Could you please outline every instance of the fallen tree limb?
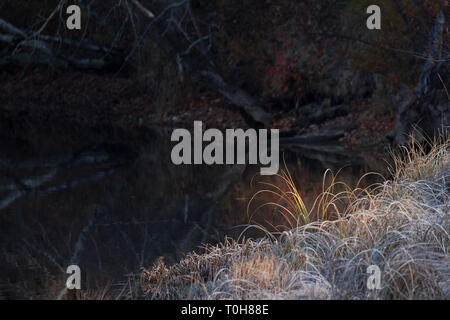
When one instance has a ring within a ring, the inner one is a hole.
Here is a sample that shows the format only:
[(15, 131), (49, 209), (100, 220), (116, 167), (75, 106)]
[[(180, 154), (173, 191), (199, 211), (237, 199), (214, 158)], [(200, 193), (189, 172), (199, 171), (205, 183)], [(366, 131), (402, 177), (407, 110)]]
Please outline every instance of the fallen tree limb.
[(116, 48), (112, 48), (97, 44), (93, 43), (78, 41), (57, 36), (44, 35), (38, 34), (40, 35), (35, 36), (40, 40), (51, 42), (60, 43), (70, 46), (87, 50), (92, 51), (100, 52), (108, 54), (119, 54), (122, 50)]
[(297, 120), (295, 126), (299, 128), (305, 128), (313, 124), (319, 124), (331, 119), (335, 119), (339, 117), (345, 116), (352, 112), (354, 108), (353, 106), (345, 104), (338, 105), (328, 106), (324, 104), (311, 103), (300, 108), (297, 114)]
[[(0, 28), (11, 34), (0, 34), (0, 42), (6, 43), (14, 49), (10, 55), (0, 58), (0, 66), (4, 66), (12, 63), (14, 64), (25, 65), (31, 63), (37, 63), (50, 64), (84, 70), (91, 69), (95, 70), (118, 69), (122, 66), (124, 59), (119, 49), (110, 48), (96, 44), (73, 40), (54, 36), (38, 34), (30, 35), (2, 19), (0, 19)], [(90, 51), (103, 53), (103, 56), (98, 58), (90, 57), (78, 57), (59, 49), (57, 50), (46, 42), (61, 43), (70, 46), (79, 48)], [(31, 49), (32, 53), (18, 53), (17, 48), (24, 47)], [(35, 51), (41, 51), (47, 58), (37, 56)]]
[[(202, 41), (193, 41), (189, 42), (184, 33), (180, 32), (179, 28), (172, 28), (163, 17), (173, 9), (189, 3), (184, 1), (173, 3), (167, 7), (162, 6), (159, 2), (154, 4), (155, 8), (159, 5), (159, 9), (152, 12), (161, 12), (152, 18), (147, 30), (157, 44), (180, 65), (180, 69), (185, 68), (192, 74), (193, 78), (208, 85), (234, 105), (243, 113), (245, 119), (250, 126), (268, 125), (273, 118), (261, 105), (258, 99), (252, 96), (242, 89), (229, 84), (224, 78), (216, 67), (213, 61), (201, 50), (196, 46)], [(137, 10), (147, 17), (149, 13), (140, 6), (136, 5)], [(188, 45), (186, 49), (186, 42)]]
[(17, 35), (23, 38), (26, 38), (26, 33), (18, 28), (9, 23), (4, 20), (0, 18), (0, 29), (2, 29), (7, 32), (12, 34)]
[(317, 131), (314, 132), (292, 137), (280, 138), (280, 146), (287, 146), (308, 145), (323, 144), (337, 142), (340, 138), (344, 137), (345, 133), (350, 131), (355, 127), (351, 126), (335, 126), (337, 127), (328, 128)]
[[(261, 101), (244, 90), (230, 83), (226, 80), (209, 55), (211, 40), (211, 29), (207, 35), (202, 35), (198, 25), (190, 9), (189, 1), (183, 0), (169, 4), (157, 1), (151, 3), (151, 8), (136, 0), (132, 0), (133, 7), (137, 13), (149, 21), (145, 27), (145, 31), (136, 41), (133, 48), (126, 58), (121, 55), (122, 51), (95, 44), (63, 38), (59, 36), (45, 35), (41, 34), (42, 28), (38, 32), (28, 33), (0, 18), (0, 29), (8, 34), (0, 36), (0, 41), (6, 43), (13, 49), (11, 54), (0, 59), (0, 65), (4, 66), (11, 63), (20, 64), (25, 64), (37, 62), (70, 67), (83, 70), (89, 69), (100, 70), (120, 70), (137, 48), (141, 46), (144, 39), (150, 38), (178, 64), (181, 79), (184, 74), (184, 69), (188, 70), (193, 79), (206, 85), (221, 95), (240, 111), (248, 124), (252, 127), (260, 127), (271, 123), (272, 117), (262, 106)], [(80, 57), (53, 47), (50, 43), (55, 43), (103, 54), (101, 57)], [(133, 21), (129, 6), (126, 6), (124, 12), (128, 20)], [(32, 52), (17, 52), (20, 47), (29, 48)], [(35, 59), (38, 50), (43, 56)], [(187, 26), (186, 19), (191, 19), (191, 25)], [(29, 54), (15, 57), (19, 53)], [(185, 13), (177, 15), (181, 10)], [(124, 5), (119, 3), (118, 7)], [(88, 14), (92, 14), (88, 9)]]

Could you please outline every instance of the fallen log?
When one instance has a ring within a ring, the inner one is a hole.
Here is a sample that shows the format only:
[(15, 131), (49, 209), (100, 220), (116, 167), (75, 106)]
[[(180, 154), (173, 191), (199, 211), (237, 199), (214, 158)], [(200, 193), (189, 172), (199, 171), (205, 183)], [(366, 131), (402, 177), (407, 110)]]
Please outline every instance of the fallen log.
[[(167, 19), (172, 10), (188, 4), (187, 0), (174, 3), (168, 6), (157, 2), (153, 4), (153, 8), (149, 9), (140, 4), (138, 6), (137, 1), (133, 1), (138, 12), (139, 12), (150, 21), (147, 27), (147, 32), (151, 35), (151, 39), (163, 50), (177, 62), (181, 73), (185, 67), (191, 74), (194, 79), (207, 85), (220, 94), (240, 110), (247, 123), (252, 127), (260, 127), (263, 125), (268, 125), (272, 119), (272, 115), (263, 108), (260, 100), (252, 96), (244, 90), (233, 85), (227, 82), (208, 55), (201, 49), (201, 45), (204, 40), (208, 40), (210, 36), (204, 37), (200, 37), (196, 40), (189, 39), (186, 34), (178, 28), (171, 26)], [(170, 20), (174, 19), (173, 15)]]
[(334, 105), (330, 106), (325, 103), (320, 104), (318, 103), (313, 103), (306, 105), (302, 106), (298, 111), (297, 115), (297, 119), (295, 127), (301, 128), (305, 128), (313, 124), (319, 124), (331, 119), (335, 119), (338, 117), (345, 116), (351, 112), (353, 107), (350, 105), (340, 104), (342, 105)]
[(324, 144), (328, 143), (337, 142), (340, 138), (344, 137), (345, 133), (350, 131), (355, 127), (351, 126), (337, 126), (335, 127), (327, 128), (313, 132), (291, 137), (280, 138), (280, 146), (288, 146), (305, 145)]
[[(75, 69), (88, 70), (117, 70), (122, 67), (125, 60), (121, 50), (91, 43), (81, 41), (77, 41), (54, 36), (38, 34), (29, 34), (0, 18), (0, 28), (9, 34), (0, 34), (0, 42), (6, 43), (10, 47), (9, 54), (0, 58), (0, 67), (4, 67), (11, 64), (19, 65), (40, 64), (49, 64), (54, 66), (66, 68), (71, 67)], [(71, 54), (60, 49), (57, 50), (47, 43), (50, 42), (62, 44), (102, 54), (102, 57), (79, 57)], [(16, 52), (21, 47), (30, 49), (30, 52)]]

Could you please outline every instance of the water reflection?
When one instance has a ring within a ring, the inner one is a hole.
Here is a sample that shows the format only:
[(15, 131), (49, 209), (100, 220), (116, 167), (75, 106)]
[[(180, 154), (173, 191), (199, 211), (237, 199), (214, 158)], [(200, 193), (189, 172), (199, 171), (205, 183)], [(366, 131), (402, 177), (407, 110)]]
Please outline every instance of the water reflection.
[[(223, 240), (225, 236), (238, 238), (247, 224), (254, 223), (268, 227), (286, 225), (286, 221), (274, 208), (268, 208), (250, 216), (254, 208), (247, 208), (249, 199), (268, 182), (283, 189), (282, 183), (278, 177), (259, 177), (259, 168), (240, 166), (174, 166), (170, 160), (170, 138), (152, 133), (145, 139), (112, 139), (108, 134), (102, 143), (85, 140), (94, 133), (86, 132), (67, 143), (66, 137), (52, 135), (34, 136), (32, 141), (26, 141), (27, 147), (20, 149), (15, 143), (3, 144), (0, 162), (0, 213), (1, 229), (3, 295), (18, 298), (52, 298), (63, 286), (66, 267), (74, 262), (82, 268), (85, 286), (94, 289), (121, 284), (127, 274), (138, 272), (140, 267), (149, 266), (157, 259), (165, 258), (169, 264), (177, 260), (186, 252), (197, 249), (203, 242), (215, 243)], [(346, 165), (345, 160), (340, 163), (330, 156), (320, 156), (323, 161), (312, 150), (284, 150), (285, 163), (309, 209), (322, 189), (324, 171), (331, 165), (335, 169)], [(349, 163), (340, 173), (339, 178), (351, 186), (355, 186), (360, 176), (371, 169), (369, 164), (359, 159), (357, 164)], [(262, 232), (252, 229), (245, 233), (246, 238), (260, 236)], [(258, 197), (259, 204), (277, 200), (270, 197)], [(370, 179), (365, 184), (375, 181)]]

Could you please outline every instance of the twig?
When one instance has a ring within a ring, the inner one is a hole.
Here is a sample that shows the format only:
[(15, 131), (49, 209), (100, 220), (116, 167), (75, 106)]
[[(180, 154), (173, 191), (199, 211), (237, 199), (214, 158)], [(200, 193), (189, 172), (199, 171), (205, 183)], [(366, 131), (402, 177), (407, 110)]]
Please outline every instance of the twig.
[(131, 0), (145, 15), (150, 18), (154, 18), (155, 16), (153, 12), (148, 9), (139, 2), (136, 0)]
[(440, 74), (438, 72), (437, 74), (438, 76), (443, 85), (445, 91), (448, 99), (450, 102), (450, 96), (446, 86)]

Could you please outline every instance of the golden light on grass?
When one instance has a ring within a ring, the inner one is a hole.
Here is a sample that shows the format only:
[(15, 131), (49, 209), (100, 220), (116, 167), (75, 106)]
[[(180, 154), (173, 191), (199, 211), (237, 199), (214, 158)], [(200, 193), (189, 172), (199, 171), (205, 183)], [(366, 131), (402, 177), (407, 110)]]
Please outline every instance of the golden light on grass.
[[(258, 194), (267, 193), (279, 198), (283, 202), (271, 201), (265, 205), (274, 205), (290, 223), (291, 228), (275, 237), (270, 235), (258, 240), (246, 239), (239, 243), (229, 239), (219, 246), (206, 246), (204, 254), (189, 254), (179, 263), (167, 268), (161, 265), (156, 265), (146, 272), (142, 284), (149, 298), (158, 299), (189, 298), (197, 299), (450, 299), (450, 170), (449, 137), (443, 136), (437, 140), (421, 146), (415, 141), (395, 157), (392, 182), (387, 180), (370, 188), (345, 189), (335, 194), (336, 183), (335, 176), (330, 177), (331, 184), (324, 188), (311, 209), (307, 209), (289, 172), (282, 172), (279, 178), (286, 183), (286, 188), (269, 184)], [(374, 265), (381, 269), (381, 290), (371, 290), (367, 285), (367, 268)], [(328, 219), (330, 211), (334, 212), (333, 219)], [(347, 202), (344, 207), (337, 202)], [(164, 276), (157, 273), (164, 269)]]

